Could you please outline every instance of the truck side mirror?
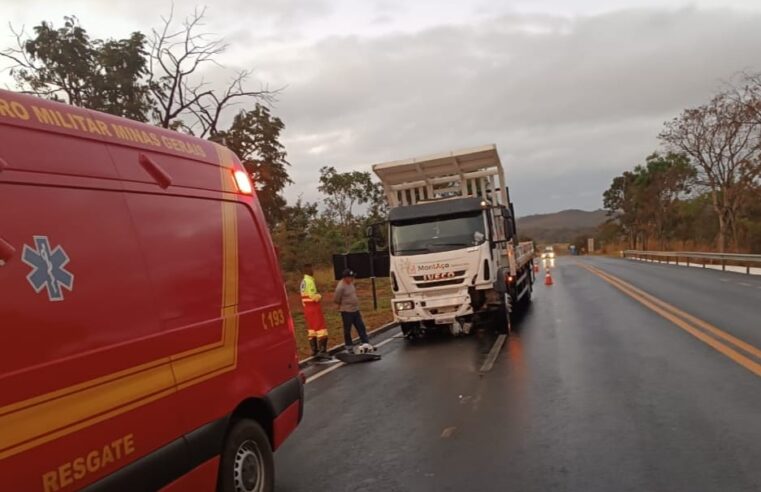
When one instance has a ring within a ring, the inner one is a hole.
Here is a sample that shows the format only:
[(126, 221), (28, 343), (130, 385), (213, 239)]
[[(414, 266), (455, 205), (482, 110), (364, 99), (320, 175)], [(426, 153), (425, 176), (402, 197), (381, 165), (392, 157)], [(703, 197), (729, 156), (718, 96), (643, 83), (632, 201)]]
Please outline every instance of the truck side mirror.
[(376, 251), (385, 249), (385, 238), (381, 228), (385, 223), (377, 223), (366, 227), (365, 234), (368, 244), (368, 249), (371, 253), (375, 253)]

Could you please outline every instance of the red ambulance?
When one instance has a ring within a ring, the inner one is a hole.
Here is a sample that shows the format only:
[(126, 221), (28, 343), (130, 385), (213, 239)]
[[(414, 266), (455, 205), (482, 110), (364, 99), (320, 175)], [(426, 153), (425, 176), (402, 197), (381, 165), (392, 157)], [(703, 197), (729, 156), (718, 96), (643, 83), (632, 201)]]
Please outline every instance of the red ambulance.
[(100, 113), (0, 90), (0, 490), (53, 492), (75, 490), (272, 491), (274, 476), (272, 453), (297, 426), (303, 413), (303, 385), (285, 290), (263, 214), (249, 180), (237, 158), (228, 149), (203, 140)]

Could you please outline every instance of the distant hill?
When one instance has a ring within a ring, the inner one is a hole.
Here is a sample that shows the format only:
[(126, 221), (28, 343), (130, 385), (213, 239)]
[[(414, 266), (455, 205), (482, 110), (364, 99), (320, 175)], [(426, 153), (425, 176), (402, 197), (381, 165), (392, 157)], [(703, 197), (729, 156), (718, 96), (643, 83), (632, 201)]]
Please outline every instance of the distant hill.
[(579, 235), (593, 235), (597, 227), (608, 219), (605, 210), (587, 211), (570, 209), (554, 213), (525, 216), (517, 219), (517, 229), (520, 236), (528, 237), (538, 242), (549, 243), (561, 243), (570, 242)]

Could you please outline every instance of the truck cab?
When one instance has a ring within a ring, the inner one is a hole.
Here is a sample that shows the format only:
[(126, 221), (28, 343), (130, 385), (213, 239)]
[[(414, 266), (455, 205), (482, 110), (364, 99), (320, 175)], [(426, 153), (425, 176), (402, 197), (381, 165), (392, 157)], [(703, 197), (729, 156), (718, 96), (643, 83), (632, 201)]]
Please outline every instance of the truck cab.
[(498, 323), (501, 331), (509, 330), (509, 315), (516, 301), (527, 299), (531, 292), (532, 273), (528, 267), (534, 251), (524, 244), (524, 254), (519, 255), (512, 208), (504, 182), (504, 176), (495, 145), (480, 148), (376, 165), (372, 167), (383, 184), (390, 207), (388, 232), (394, 315), (407, 335), (437, 327), (446, 327), (454, 334), (467, 334), (480, 314), (495, 312), (503, 316)]

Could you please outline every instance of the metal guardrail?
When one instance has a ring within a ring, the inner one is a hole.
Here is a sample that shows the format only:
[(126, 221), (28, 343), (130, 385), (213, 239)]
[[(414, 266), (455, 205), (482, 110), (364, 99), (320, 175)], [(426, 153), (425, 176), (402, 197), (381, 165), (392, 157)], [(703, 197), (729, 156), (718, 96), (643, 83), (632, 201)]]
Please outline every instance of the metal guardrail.
[(761, 267), (761, 255), (757, 254), (711, 253), (701, 252), (686, 252), (676, 251), (672, 252), (654, 251), (627, 250), (622, 252), (622, 257), (654, 262), (664, 262), (668, 264), (672, 262), (679, 266), (681, 258), (683, 264), (687, 266), (696, 265), (701, 265), (705, 268), (709, 265), (720, 265), (723, 271), (729, 266), (739, 266), (747, 268), (745, 273), (750, 274), (750, 267)]

